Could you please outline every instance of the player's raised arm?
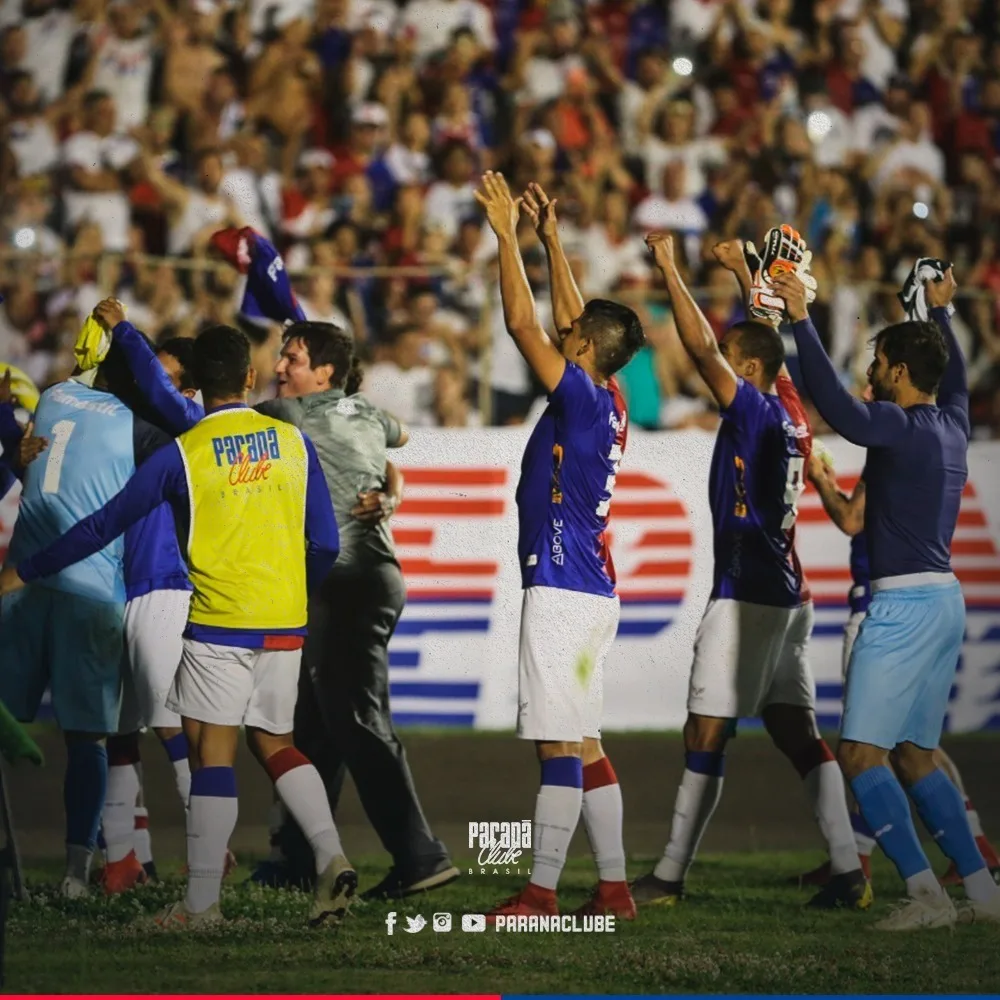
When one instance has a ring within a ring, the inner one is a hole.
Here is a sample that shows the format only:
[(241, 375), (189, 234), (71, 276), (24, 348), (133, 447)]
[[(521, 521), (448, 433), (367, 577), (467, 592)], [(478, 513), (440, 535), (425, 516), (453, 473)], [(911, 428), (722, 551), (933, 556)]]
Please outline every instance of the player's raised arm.
[(772, 282), (773, 289), (786, 302), (786, 313), (792, 325), (803, 377), (809, 394), (823, 418), (838, 433), (852, 443), (866, 447), (878, 447), (890, 444), (905, 430), (907, 420), (904, 410), (895, 404), (884, 402), (865, 403), (852, 396), (843, 385), (819, 338), (818, 334), (808, 315), (805, 286), (796, 275), (787, 273), (775, 277)]
[(752, 274), (745, 254), (743, 241), (739, 239), (732, 239), (719, 242), (713, 246), (713, 256), (720, 265), (734, 275), (740, 288), (742, 300), (745, 307), (749, 305), (752, 286)]
[(850, 497), (839, 488), (833, 469), (824, 461), (818, 450), (814, 450), (810, 457), (808, 472), (809, 479), (816, 488), (826, 513), (838, 528), (848, 536), (853, 537), (861, 532), (864, 526), (865, 498), (865, 485), (863, 477), (859, 479)]
[(714, 332), (685, 285), (675, 263), (673, 239), (669, 234), (650, 234), (645, 240), (665, 280), (678, 333), (683, 344), (719, 405), (725, 409), (732, 404), (738, 389), (738, 379), (721, 351)]
[(172, 434), (178, 435), (193, 427), (204, 415), (203, 408), (177, 390), (144, 337), (132, 324), (125, 320), (124, 308), (118, 299), (104, 299), (94, 310), (94, 317), (111, 332), (115, 343), (119, 345), (140, 390)]
[(521, 201), (513, 198), (502, 174), (487, 172), (482, 179), (482, 189), (475, 193), (476, 200), (485, 208), (489, 223), (497, 237), (499, 254), (500, 287), (506, 327), (527, 362), (548, 392), (553, 392), (559, 384), (566, 368), (566, 361), (539, 322), (517, 241), (516, 230)]
[(958, 419), (964, 421), (968, 434), (972, 434), (969, 422), (969, 393), (965, 360), (950, 323), (948, 308), (958, 287), (950, 267), (941, 281), (929, 281), (924, 288), (931, 317), (941, 329), (944, 334), (948, 350), (948, 361), (937, 392), (938, 407), (953, 409)]
[(174, 442), (165, 445), (146, 462), (141, 465), (125, 487), (105, 505), (81, 521), (49, 546), (15, 566), (7, 564), (0, 575), (0, 594), (8, 593), (36, 580), (51, 576), (103, 549), (128, 528), (165, 501), (176, 501), (187, 497), (186, 479), (180, 451)]
[(532, 182), (522, 197), (522, 207), (531, 219), (547, 256), (550, 281), (550, 291), (555, 327), (561, 337), (569, 332), (573, 322), (583, 314), (585, 303), (578, 287), (559, 237), (555, 208), (557, 199), (550, 200), (540, 185)]

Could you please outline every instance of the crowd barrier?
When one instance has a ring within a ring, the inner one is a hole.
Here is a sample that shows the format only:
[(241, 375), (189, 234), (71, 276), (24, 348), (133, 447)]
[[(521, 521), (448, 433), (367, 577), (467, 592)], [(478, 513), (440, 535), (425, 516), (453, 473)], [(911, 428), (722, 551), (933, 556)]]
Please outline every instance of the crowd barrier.
[[(480, 430), (417, 430), (398, 456), (406, 478), (405, 498), (393, 521), (393, 530), (408, 589), (408, 603), (390, 647), (393, 714), (399, 724), (509, 730), (516, 719), (518, 627), (521, 595), (516, 546), (517, 524), (514, 497), (527, 428)], [(707, 480), (714, 434), (698, 431), (647, 433), (632, 429), (614, 495), (610, 531), (622, 605), (621, 626), (605, 672), (605, 728), (610, 731), (676, 729), (683, 725), (693, 638), (712, 585), (712, 525), (707, 500)], [(967, 635), (945, 728), (957, 732), (1000, 728), (1000, 442), (971, 445), (969, 478), (953, 547), (954, 568), (961, 581), (968, 609)], [(811, 486), (800, 499), (796, 542), (817, 607), (810, 656), (817, 684), (817, 710), (823, 727), (837, 726), (842, 698), (841, 648), (849, 585), (848, 540), (828, 520)], [(843, 489), (852, 488), (864, 461), (863, 451), (837, 438), (827, 440)], [(0, 547), (5, 548), (17, 502), (10, 496), (0, 509)]]

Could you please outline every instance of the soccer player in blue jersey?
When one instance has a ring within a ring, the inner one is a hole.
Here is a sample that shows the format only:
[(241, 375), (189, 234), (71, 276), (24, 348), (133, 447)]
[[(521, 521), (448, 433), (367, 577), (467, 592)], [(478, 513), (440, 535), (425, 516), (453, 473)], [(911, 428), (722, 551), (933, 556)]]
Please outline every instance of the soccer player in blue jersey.
[[(815, 451), (810, 462), (809, 478), (816, 488), (827, 513), (838, 528), (850, 537), (850, 562), (851, 586), (848, 596), (850, 615), (845, 628), (842, 663), (843, 675), (846, 681), (851, 652), (862, 622), (871, 603), (871, 579), (866, 538), (864, 533), (865, 483), (863, 474), (849, 495), (840, 490), (833, 468)], [(983, 830), (978, 812), (967, 794), (958, 766), (943, 749), (939, 747), (933, 752), (937, 766), (947, 774), (964, 798), (968, 820), (977, 844), (995, 879), (1000, 871), (1000, 860)], [(868, 871), (870, 855), (876, 843), (873, 833), (855, 805), (852, 815), (856, 843), (863, 867)], [(802, 884), (824, 884), (829, 878), (829, 866), (822, 866), (801, 878)], [(947, 871), (939, 879), (942, 885), (953, 885), (962, 882), (955, 863), (951, 862)]]
[(776, 388), (785, 358), (780, 336), (774, 326), (758, 322), (738, 323), (719, 342), (680, 277), (670, 236), (656, 234), (646, 239), (665, 280), (680, 338), (719, 405), (723, 416), (713, 455), (709, 486), (714, 528), (714, 588), (696, 637), (685, 728), (685, 770), (676, 801), (669, 842), (655, 869), (632, 884), (637, 904), (674, 905), (682, 897), (686, 875), (721, 795), (726, 743), (734, 735), (738, 718), (760, 716), (776, 745), (804, 776), (830, 855), (834, 878), (810, 903), (817, 907), (845, 906), (862, 910), (871, 904), (871, 892), (855, 850), (842, 779), (816, 727), (813, 684), (805, 654), (814, 619), (792, 543), (798, 498), (804, 486), (804, 463), (796, 422)]
[[(519, 650), (518, 736), (535, 742), (541, 765), (541, 786), (536, 802), (533, 832), (534, 855), (529, 884), (492, 914), (556, 914), (556, 887), (582, 810), (599, 870), (599, 886), (584, 911), (634, 917), (634, 907), (626, 884), (620, 789), (600, 743), (604, 661), (618, 629), (619, 609), (614, 570), (606, 535), (616, 474), (626, 445), (627, 413), (613, 376), (645, 342), (641, 324), (632, 309), (603, 300), (583, 302), (558, 241), (553, 204), (534, 185), (525, 199), (513, 199), (502, 175), (487, 172), (476, 195), (498, 240), (501, 296), (508, 331), (548, 394), (549, 405), (533, 430), (525, 451), (516, 497), (519, 517), (518, 553), (524, 589)], [(521, 202), (538, 221), (548, 255), (558, 344), (551, 339), (539, 323), (518, 246), (517, 228)]]
[(917, 838), (906, 795), (889, 765), (888, 752), (895, 750), (896, 766), (921, 816), (945, 854), (955, 863), (968, 896), (961, 919), (1000, 921), (1000, 893), (972, 835), (961, 794), (934, 760), (965, 629), (964, 599), (950, 562), (950, 550), (966, 478), (970, 428), (965, 365), (946, 312), (956, 287), (950, 268), (942, 281), (925, 286), (933, 322), (908, 321), (887, 327), (877, 335), (869, 377), (875, 402), (857, 401), (842, 385), (809, 318), (803, 286), (795, 276), (780, 275), (773, 284), (792, 322), (805, 384), (823, 418), (848, 441), (869, 448), (865, 471), (865, 528), (872, 582), (872, 601), (851, 653), (838, 757), (864, 817), (907, 885), (908, 900), (875, 926), (892, 931), (954, 925), (959, 915), (935, 876)]
[[(0, 698), (22, 722), (34, 719), (46, 686), (50, 685), (55, 718), (65, 735), (67, 748), (65, 787), (67, 866), (61, 889), (65, 896), (85, 896), (105, 793), (108, 762), (104, 738), (118, 728), (124, 609), (123, 542), (118, 539), (81, 562), (17, 594), (4, 598), (0, 610), (0, 647), (4, 652), (4, 667), (0, 674)], [(139, 402), (131, 375), (120, 352), (112, 348), (98, 369), (93, 389), (73, 381), (58, 384), (42, 394), (34, 420), (35, 437), (49, 441), (45, 454), (26, 469), (20, 509), (8, 557), (15, 563), (35, 554), (113, 497), (129, 481), (137, 465), (169, 439), (164, 434), (132, 413)]]

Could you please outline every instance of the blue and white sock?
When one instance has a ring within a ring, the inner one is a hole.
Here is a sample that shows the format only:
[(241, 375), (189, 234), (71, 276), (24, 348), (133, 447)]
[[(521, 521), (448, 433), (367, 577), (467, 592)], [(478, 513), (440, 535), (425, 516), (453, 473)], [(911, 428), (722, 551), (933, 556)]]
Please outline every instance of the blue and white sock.
[(663, 856), (653, 871), (656, 877), (666, 882), (682, 882), (695, 856), (706, 828), (721, 798), (724, 776), (725, 752), (687, 751), (685, 757), (685, 768), (676, 798), (669, 840)]
[(123, 861), (134, 848), (134, 815), (141, 788), (139, 769), (139, 733), (111, 736), (107, 741), (108, 773), (106, 793), (102, 816), (103, 833), (106, 846), (107, 862), (110, 864)]
[(187, 820), (188, 883), (186, 901), (189, 912), (200, 913), (219, 901), (228, 844), (236, 825), (238, 810), (235, 770), (231, 767), (207, 767), (193, 772)]
[(97, 840), (102, 810), (106, 795), (108, 762), (105, 744), (96, 741), (72, 739), (67, 741), (67, 762), (64, 783), (64, 803), (66, 818), (67, 875), (86, 883), (89, 878), (90, 864)]
[(968, 898), (974, 902), (984, 902), (1000, 891), (994, 882), (970, 827), (965, 801), (957, 788), (941, 770), (937, 769), (911, 786), (909, 790), (921, 819), (945, 855), (954, 862), (964, 884)]
[(539, 887), (554, 891), (566, 861), (569, 845), (580, 818), (583, 795), (583, 765), (580, 757), (559, 757), (541, 761), (541, 785), (536, 801), (533, 829), (533, 859), (530, 883)]
[(850, 781), (850, 785), (856, 800), (879, 845), (895, 866), (906, 884), (908, 894), (912, 897), (927, 895), (937, 896), (944, 892), (934, 876), (929, 862), (921, 847), (912, 819), (910, 808), (906, 795), (891, 769), (884, 765), (871, 768)]
[(184, 733), (179, 733), (161, 741), (171, 763), (174, 771), (176, 787), (183, 806), (187, 809), (191, 793), (191, 784), (192, 780), (189, 759), (189, 745)]

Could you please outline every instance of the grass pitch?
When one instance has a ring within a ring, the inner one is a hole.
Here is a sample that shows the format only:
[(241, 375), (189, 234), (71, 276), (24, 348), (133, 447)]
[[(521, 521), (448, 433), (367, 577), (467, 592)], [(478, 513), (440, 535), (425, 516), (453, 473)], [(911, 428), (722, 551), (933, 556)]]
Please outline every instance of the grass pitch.
[[(875, 932), (872, 925), (902, 891), (896, 875), (880, 857), (875, 866), (876, 905), (866, 914), (804, 911), (808, 892), (784, 884), (786, 879), (820, 860), (815, 853), (712, 854), (698, 861), (689, 885), (690, 898), (676, 908), (643, 910), (635, 924), (619, 924), (614, 934), (463, 933), (459, 914), (483, 911), (523, 883), (514, 877), (466, 876), (443, 890), (400, 903), (359, 905), (338, 930), (311, 931), (305, 926), (309, 898), (300, 893), (258, 889), (239, 885), (249, 869), (241, 866), (224, 892), (223, 909), (230, 922), (225, 928), (200, 934), (155, 932), (134, 926), (136, 918), (177, 898), (183, 892), (180, 877), (112, 899), (64, 900), (55, 895), (57, 867), (29, 871), (30, 902), (13, 905), (8, 923), (6, 988), (14, 992), (75, 993), (193, 992), (206, 993), (420, 993), (581, 992), (994, 993), (1000, 985), (1000, 926), (973, 926), (897, 935)], [(583, 860), (570, 863), (559, 892), (564, 913), (584, 902), (594, 878), (592, 866)], [(431, 915), (451, 911), (455, 928), (449, 933), (432, 932)], [(405, 915), (426, 917), (428, 925), (416, 935), (404, 933)], [(384, 869), (361, 863), (362, 887), (373, 884)], [(394, 909), (399, 917), (393, 936), (386, 936), (385, 914)], [(648, 863), (636, 860), (629, 865), (630, 876), (648, 870)]]

